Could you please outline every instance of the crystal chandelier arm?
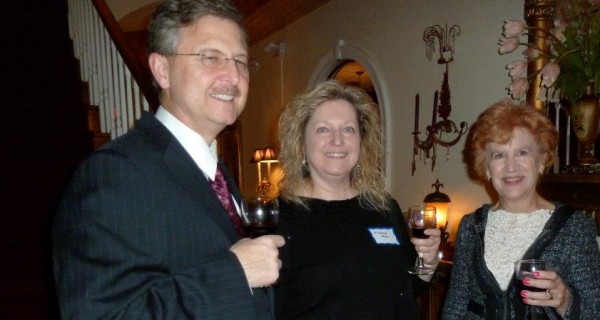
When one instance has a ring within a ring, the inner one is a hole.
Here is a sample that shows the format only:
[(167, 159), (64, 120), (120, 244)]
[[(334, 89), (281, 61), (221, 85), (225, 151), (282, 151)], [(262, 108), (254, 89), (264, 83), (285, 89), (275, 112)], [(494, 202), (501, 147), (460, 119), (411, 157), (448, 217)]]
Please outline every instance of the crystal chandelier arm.
[(423, 34), (423, 39), (426, 44), (426, 55), (429, 61), (431, 61), (435, 48), (434, 41), (437, 37), (440, 47), (440, 51), (442, 50), (443, 38), (442, 29), (440, 25), (436, 25), (426, 28)]
[[(449, 141), (445, 141), (441, 139), (441, 136), (444, 131), (440, 128), (435, 132), (439, 132), (439, 136), (433, 135), (434, 144), (435, 143), (445, 147), (449, 147), (455, 145), (468, 130), (468, 125), (464, 120), (460, 124), (460, 131), (454, 122), (450, 120), (446, 120), (444, 124), (448, 127), (452, 127), (453, 130), (448, 130), (445, 132), (453, 132), (459, 134), (455, 138)], [(442, 124), (443, 122), (438, 123)]]

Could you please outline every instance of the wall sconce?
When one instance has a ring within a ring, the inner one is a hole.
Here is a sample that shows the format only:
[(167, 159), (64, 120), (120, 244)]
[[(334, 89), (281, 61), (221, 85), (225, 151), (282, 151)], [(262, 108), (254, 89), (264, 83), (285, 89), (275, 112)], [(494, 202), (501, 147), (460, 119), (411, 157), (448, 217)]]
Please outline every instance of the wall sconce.
[(436, 208), (436, 224), (438, 228), (442, 231), (442, 241), (445, 242), (447, 241), (449, 235), (446, 231), (447, 226), (448, 222), (448, 205), (451, 201), (448, 195), (439, 191), (441, 186), (443, 189), (443, 184), (440, 183), (438, 178), (436, 182), (431, 186), (435, 188), (435, 192), (429, 194), (425, 197), (423, 201), (426, 206), (432, 206)]
[(454, 24), (449, 30), (447, 24), (445, 24), (445, 29), (438, 25), (431, 26), (425, 29), (423, 35), (423, 39), (426, 44), (426, 55), (429, 61), (431, 61), (435, 47), (434, 41), (437, 37), (439, 43), (440, 57), (438, 60), (439, 64), (452, 62), (453, 60), (455, 38), (461, 34), (460, 26)]
[[(278, 162), (276, 154), (273, 147), (267, 147), (264, 149), (255, 149), (250, 162), (257, 164), (258, 176), (258, 180), (256, 188), (259, 197), (264, 197), (270, 190), (272, 185), (269, 179), (271, 175), (271, 163)], [(267, 176), (262, 178), (261, 164), (263, 163), (267, 163)]]
[(271, 53), (274, 57), (281, 56), (285, 56), (287, 51), (286, 48), (286, 42), (282, 41), (278, 43), (273, 42), (269, 42), (265, 48), (265, 51)]
[[(455, 145), (468, 130), (468, 126), (466, 122), (462, 121), (459, 128), (454, 121), (449, 119), (451, 110), (450, 95), (450, 91), (448, 79), (448, 64), (453, 61), (454, 47), (454, 38), (460, 35), (460, 27), (455, 25), (448, 29), (447, 24), (445, 29), (441, 28), (438, 24), (425, 29), (423, 36), (426, 46), (426, 52), (427, 58), (431, 61), (432, 56), (434, 49), (434, 42), (435, 38), (439, 38), (440, 56), (437, 63), (445, 64), (445, 71), (438, 102), (438, 90), (434, 94), (434, 99), (431, 125), (426, 127), (426, 136), (424, 140), (419, 140), (419, 109), (420, 97), (418, 93), (415, 98), (415, 121), (413, 135), (414, 139), (412, 169), (412, 176), (416, 170), (416, 162), (415, 157), (419, 154), (419, 150), (425, 151), (425, 159), (431, 158), (431, 169), (433, 172), (436, 161), (436, 144), (447, 148), (446, 159), (449, 160), (449, 147)], [(443, 138), (444, 133), (448, 135), (453, 134), (455, 138)], [(443, 120), (437, 121), (438, 114)]]
[(281, 41), (277, 43), (272, 41), (267, 44), (265, 51), (272, 54), (273, 57), (279, 57), (280, 75), (280, 103), (281, 107), (285, 106), (284, 99), (284, 69), (283, 64), (284, 58), (287, 53), (287, 47), (285, 41)]

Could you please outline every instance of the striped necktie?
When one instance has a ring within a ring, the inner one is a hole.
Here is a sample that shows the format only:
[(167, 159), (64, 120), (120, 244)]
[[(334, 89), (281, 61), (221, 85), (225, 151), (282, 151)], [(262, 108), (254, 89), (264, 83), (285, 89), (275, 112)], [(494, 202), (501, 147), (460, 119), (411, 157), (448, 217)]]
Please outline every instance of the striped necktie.
[(216, 193), (219, 199), (223, 205), (238, 234), (242, 237), (246, 236), (245, 235), (241, 218), (239, 216), (233, 203), (231, 194), (228, 189), (227, 184), (222, 171), (218, 165), (214, 181), (210, 182), (211, 186)]

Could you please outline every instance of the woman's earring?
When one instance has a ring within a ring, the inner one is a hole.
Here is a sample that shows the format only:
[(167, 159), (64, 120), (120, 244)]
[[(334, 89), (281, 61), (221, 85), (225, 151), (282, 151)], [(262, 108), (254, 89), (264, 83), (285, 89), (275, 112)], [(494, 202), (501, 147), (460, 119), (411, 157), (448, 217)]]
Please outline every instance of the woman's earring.
[(310, 170), (307, 163), (306, 158), (302, 159), (301, 170), (303, 178), (306, 178), (310, 176)]
[(358, 177), (361, 173), (361, 169), (360, 164), (356, 164), (354, 168), (353, 169), (355, 178), (356, 177)]

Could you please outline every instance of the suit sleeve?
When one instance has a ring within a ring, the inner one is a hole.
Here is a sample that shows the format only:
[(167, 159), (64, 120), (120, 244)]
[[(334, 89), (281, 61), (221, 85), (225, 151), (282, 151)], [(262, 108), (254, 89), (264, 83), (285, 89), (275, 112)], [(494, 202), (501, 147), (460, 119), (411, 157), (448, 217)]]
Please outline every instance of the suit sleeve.
[[(106, 150), (95, 154), (80, 166), (64, 194), (55, 219), (53, 229), (53, 262), (62, 319), (253, 319), (248, 310), (254, 311), (252, 296), (242, 268), (234, 254), (225, 247), (207, 241), (201, 245), (203, 252), (175, 250), (169, 246), (177, 233), (190, 234), (190, 242), (196, 240), (194, 232), (199, 233), (198, 237), (217, 237), (206, 230), (194, 231), (202, 228), (188, 221), (175, 221), (163, 204), (176, 202), (177, 193), (169, 192), (169, 186), (156, 187), (158, 181), (152, 180), (152, 168), (140, 167), (136, 162), (115, 151)], [(183, 261), (173, 268), (172, 260)]]

